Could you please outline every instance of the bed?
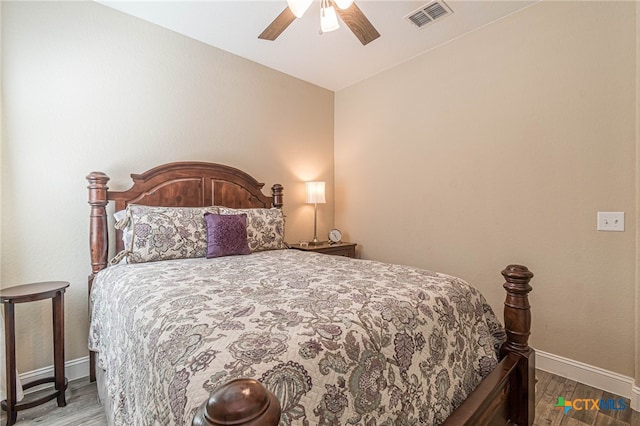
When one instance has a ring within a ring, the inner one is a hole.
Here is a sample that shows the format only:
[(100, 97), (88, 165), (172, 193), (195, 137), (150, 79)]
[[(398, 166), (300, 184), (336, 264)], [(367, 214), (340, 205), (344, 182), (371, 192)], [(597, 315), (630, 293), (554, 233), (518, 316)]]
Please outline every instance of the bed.
[[(261, 192), (264, 185), (245, 172), (225, 165), (199, 162), (177, 162), (159, 166), (141, 174), (132, 174), (133, 184), (127, 191), (108, 191), (109, 176), (99, 171), (89, 174), (91, 272), (89, 280), (90, 337), (90, 379), (99, 381), (100, 394), (110, 424), (276, 425), (341, 424), (383, 425), (390, 424), (509, 424), (532, 425), (534, 416), (534, 351), (528, 346), (531, 318), (528, 296), (532, 274), (524, 265), (510, 265), (502, 271), (506, 293), (503, 328), (479, 291), (458, 278), (411, 267), (286, 249), (282, 239), (283, 186), (273, 184), (270, 196)], [(185, 243), (169, 257), (170, 249), (134, 253), (131, 220), (143, 222), (157, 213), (165, 220), (168, 212), (194, 223), (205, 217), (204, 229), (185, 233), (205, 240), (206, 256), (185, 256)], [(216, 254), (211, 233), (222, 219), (225, 226), (246, 227), (249, 252)], [(107, 203), (114, 202), (114, 212), (129, 212), (115, 235), (116, 250), (130, 260), (108, 266), (109, 240)], [(276, 226), (260, 234), (263, 225)]]

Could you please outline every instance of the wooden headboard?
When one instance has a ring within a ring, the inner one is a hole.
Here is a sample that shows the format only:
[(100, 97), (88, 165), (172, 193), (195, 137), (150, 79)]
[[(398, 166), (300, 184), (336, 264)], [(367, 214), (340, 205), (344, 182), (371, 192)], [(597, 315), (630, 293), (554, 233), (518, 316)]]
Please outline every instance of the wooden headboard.
[[(114, 202), (116, 211), (125, 209), (128, 204), (139, 204), (153, 206), (198, 207), (216, 205), (234, 208), (279, 207), (283, 206), (283, 187), (278, 184), (272, 185), (271, 196), (263, 195), (262, 190), (264, 183), (260, 183), (250, 175), (238, 169), (225, 165), (201, 162), (174, 162), (158, 166), (140, 174), (130, 174), (134, 184), (127, 191), (109, 191), (107, 184), (110, 178), (104, 172), (93, 172), (88, 175), (89, 202), (91, 206), (90, 221), (90, 241), (92, 273), (90, 279), (98, 272), (106, 267), (109, 244), (106, 207), (110, 200)], [(116, 251), (123, 250), (121, 231), (117, 231)]]

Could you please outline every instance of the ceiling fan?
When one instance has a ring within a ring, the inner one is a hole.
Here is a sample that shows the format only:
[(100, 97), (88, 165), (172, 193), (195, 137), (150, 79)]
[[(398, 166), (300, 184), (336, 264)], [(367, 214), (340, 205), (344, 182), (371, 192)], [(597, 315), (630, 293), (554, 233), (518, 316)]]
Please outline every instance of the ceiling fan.
[[(361, 10), (352, 0), (320, 0), (321, 14), (321, 33), (332, 31), (339, 28), (339, 24), (337, 18), (336, 13), (360, 41), (364, 46), (381, 36)], [(301, 18), (311, 4), (313, 0), (287, 0), (288, 5), (269, 25), (257, 38), (261, 39), (274, 41), (296, 18)]]

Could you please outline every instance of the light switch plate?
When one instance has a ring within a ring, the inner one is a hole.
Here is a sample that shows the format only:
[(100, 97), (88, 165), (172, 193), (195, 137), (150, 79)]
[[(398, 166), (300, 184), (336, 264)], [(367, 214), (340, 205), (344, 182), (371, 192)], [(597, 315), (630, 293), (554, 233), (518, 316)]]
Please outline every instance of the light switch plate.
[(597, 212), (597, 231), (611, 231), (624, 232), (624, 212)]

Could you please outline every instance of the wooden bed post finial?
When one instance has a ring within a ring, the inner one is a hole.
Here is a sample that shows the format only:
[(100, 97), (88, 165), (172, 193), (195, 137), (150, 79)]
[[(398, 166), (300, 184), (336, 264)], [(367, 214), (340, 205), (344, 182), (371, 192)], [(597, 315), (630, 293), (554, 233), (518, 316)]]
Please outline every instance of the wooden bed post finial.
[(283, 207), (283, 186), (279, 184), (274, 184), (271, 189), (272, 190), (273, 200), (273, 206), (279, 208)]
[(528, 299), (528, 294), (532, 289), (529, 283), (534, 274), (528, 270), (527, 266), (515, 265), (509, 265), (501, 272), (506, 280), (503, 286), (507, 293), (504, 305), (504, 314), (505, 328), (507, 335), (507, 340), (503, 347), (502, 352), (517, 352), (521, 354), (527, 354), (531, 349), (528, 345), (528, 339), (530, 334), (531, 324), (531, 316), (530, 305)]
[(92, 272), (92, 276), (107, 266), (108, 248), (108, 235), (106, 206), (108, 202), (108, 188), (107, 184), (109, 177), (105, 174), (101, 172), (92, 172), (86, 178), (89, 183), (88, 187), (89, 193), (88, 202), (91, 206), (90, 219), (90, 249)]
[(278, 399), (259, 382), (253, 379), (242, 378), (229, 381), (212, 392), (207, 400), (199, 407), (193, 420), (192, 426), (224, 426), (228, 425), (241, 426), (277, 426), (281, 416), (281, 408)]

